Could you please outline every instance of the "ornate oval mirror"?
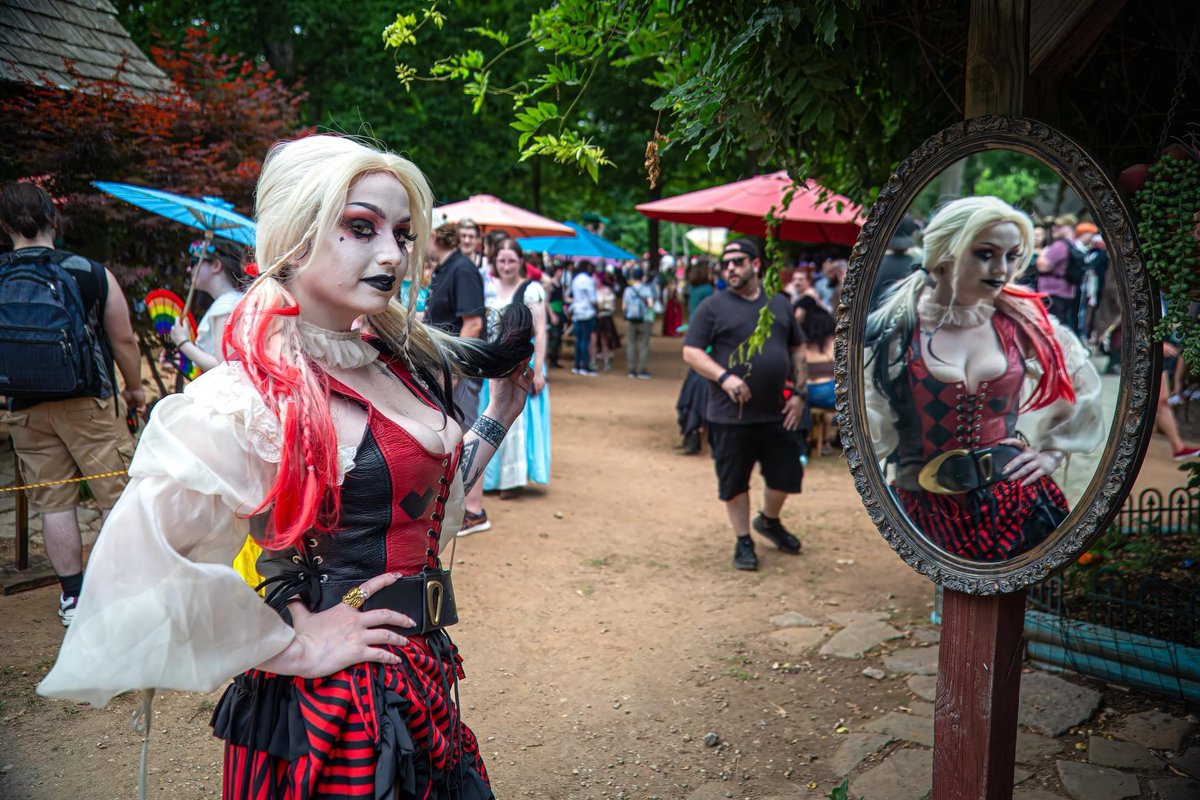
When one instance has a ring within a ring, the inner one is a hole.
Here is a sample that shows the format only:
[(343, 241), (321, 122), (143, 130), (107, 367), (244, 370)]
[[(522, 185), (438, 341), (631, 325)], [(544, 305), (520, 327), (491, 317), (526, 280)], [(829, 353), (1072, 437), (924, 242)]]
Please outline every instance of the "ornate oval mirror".
[(946, 587), (977, 595), (1020, 590), (1074, 559), (1112, 519), (1134, 478), (1145, 447), (1161, 360), (1150, 340), (1157, 314), (1127, 209), (1103, 170), (1073, 141), (1042, 123), (1019, 117), (982, 117), (942, 130), (902, 163), (881, 192), (855, 245), (841, 298), (836, 356), (837, 402), (846, 456), (865, 505), (884, 537), (910, 566)]

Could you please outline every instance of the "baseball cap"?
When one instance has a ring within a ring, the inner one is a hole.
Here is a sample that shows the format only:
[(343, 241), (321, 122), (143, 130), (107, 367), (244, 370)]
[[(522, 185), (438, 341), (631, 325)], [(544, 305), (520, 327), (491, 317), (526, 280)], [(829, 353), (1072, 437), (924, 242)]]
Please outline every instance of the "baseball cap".
[(760, 253), (756, 244), (748, 238), (739, 238), (727, 243), (724, 247), (723, 252), (723, 256), (732, 253), (742, 253), (753, 259), (760, 257)]

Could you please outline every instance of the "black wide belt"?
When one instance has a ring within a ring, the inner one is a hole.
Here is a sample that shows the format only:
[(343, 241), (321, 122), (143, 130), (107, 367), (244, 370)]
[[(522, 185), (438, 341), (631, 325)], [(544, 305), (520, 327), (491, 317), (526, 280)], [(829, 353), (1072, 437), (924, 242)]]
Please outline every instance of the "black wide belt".
[[(443, 569), (426, 569), (421, 572), (401, 578), (367, 598), (360, 610), (390, 609), (401, 613), (414, 620), (416, 626), (408, 628), (386, 626), (391, 630), (406, 635), (423, 635), (456, 623), (458, 618), (450, 571)], [(291, 625), (291, 618), (287, 611), (287, 602), (300, 596), (314, 613), (324, 611), (336, 606), (348, 590), (361, 586), (367, 577), (328, 581), (317, 578), (306, 582), (302, 573), (286, 573), (261, 584), (278, 583), (278, 587), (267, 595), (267, 600)]]
[(1023, 451), (1019, 448), (1006, 445), (997, 445), (992, 447), (971, 450), (957, 449), (941, 453), (926, 463), (919, 473), (918, 482), (923, 489), (933, 494), (948, 495), (958, 495), (983, 487), (1004, 479), (1004, 470), (1011, 461)]
[(423, 635), (456, 623), (458, 619), (450, 571), (443, 569), (427, 569), (414, 575), (402, 577), (367, 598), (360, 610), (388, 609), (402, 613), (414, 620), (417, 625), (412, 628), (387, 627), (404, 635)]

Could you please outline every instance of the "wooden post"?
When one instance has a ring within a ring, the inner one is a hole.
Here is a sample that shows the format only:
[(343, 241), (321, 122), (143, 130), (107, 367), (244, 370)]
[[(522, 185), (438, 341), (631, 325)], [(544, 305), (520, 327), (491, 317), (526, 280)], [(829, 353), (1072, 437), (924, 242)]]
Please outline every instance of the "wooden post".
[(1008, 800), (1012, 799), (1019, 689), (1023, 654), (1024, 592), (987, 596), (973, 596), (946, 589), (943, 598), (943, 617), (938, 670), (933, 768), (933, 800)]
[[(27, 570), (29, 565), (28, 499), (25, 490), (17, 490), (15, 500), (15, 564), (17, 570)], [(16, 486), (24, 486), (24, 479), (19, 457), (14, 448), (14, 480)]]
[[(58, 579), (47, 559), (40, 557), (31, 559), (29, 550), (28, 499), (25, 491), (16, 491), (15, 496), (15, 525), (14, 538), (15, 548), (13, 564), (0, 564), (0, 595), (7, 595), (56, 583)], [(24, 486), (25, 479), (14, 447), (14, 486)]]
[(1021, 114), (1023, 110), (1028, 57), (1029, 19), (1028, 0), (972, 0), (966, 70), (965, 116), (969, 118), (989, 114)]
[[(1017, 716), (1023, 646), (1024, 592), (976, 597), (948, 589), (944, 591), (935, 719), (932, 800), (1008, 800), (1012, 799)], [(1028, 65), (1029, 0), (972, 0), (967, 60), (965, 114), (967, 118), (990, 114), (1021, 114)]]

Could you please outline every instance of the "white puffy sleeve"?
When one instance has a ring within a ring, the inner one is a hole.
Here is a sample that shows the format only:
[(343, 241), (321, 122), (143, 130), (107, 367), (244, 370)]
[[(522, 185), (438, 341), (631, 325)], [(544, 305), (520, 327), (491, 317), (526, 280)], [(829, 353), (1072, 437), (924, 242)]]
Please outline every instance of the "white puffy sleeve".
[(229, 566), (248, 535), (249, 521), (243, 517), (260, 504), (275, 477), (280, 445), (278, 423), (236, 365), (222, 364), (190, 384), (184, 392), (161, 399), (141, 437), (129, 472), (132, 479), (108, 518), (88, 562), (81, 599), (54, 668), (38, 687), (39, 694), (102, 705), (118, 693), (146, 688), (211, 691), (231, 677), (283, 651), (295, 633)]
[[(1100, 377), (1078, 337), (1056, 322), (1052, 321), (1054, 335), (1063, 353), (1065, 363), (1076, 396), (1074, 403), (1061, 399), (1044, 408), (1020, 414), (1020, 427), (1029, 438), (1031, 446), (1039, 450), (1055, 449), (1067, 453), (1090, 453), (1103, 444), (1108, 431), (1105, 424), (1102, 400), (1102, 386)], [(1024, 400), (1042, 374), (1042, 366), (1035, 360), (1027, 360)]]
[(876, 460), (882, 462), (895, 450), (899, 442), (899, 438), (896, 428), (898, 414), (883, 393), (879, 391), (871, 377), (873, 357), (869, 354), (863, 369), (864, 391), (868, 428)]
[(544, 289), (538, 281), (533, 281), (527, 287), (523, 298), (524, 304), (532, 309), (541, 306), (546, 300), (546, 294)]

